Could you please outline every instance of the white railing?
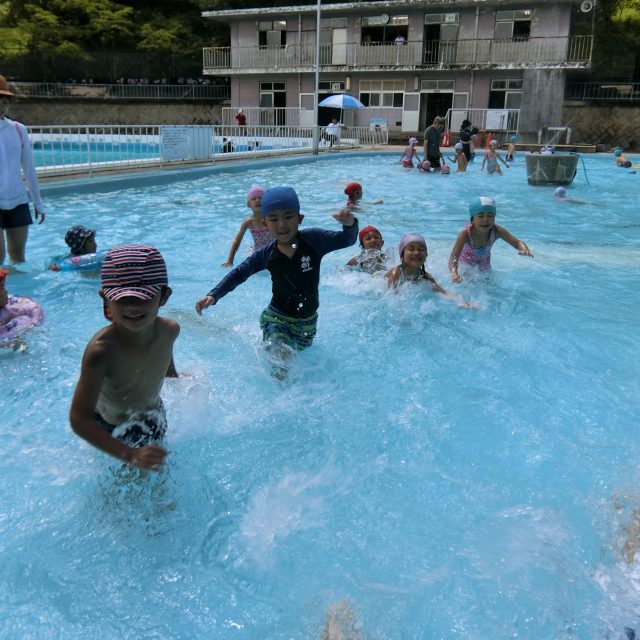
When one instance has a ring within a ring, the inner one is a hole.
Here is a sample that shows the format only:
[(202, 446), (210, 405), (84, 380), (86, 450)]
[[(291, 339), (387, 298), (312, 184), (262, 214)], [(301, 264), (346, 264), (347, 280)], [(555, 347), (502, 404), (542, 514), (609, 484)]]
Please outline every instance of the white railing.
[(446, 131), (459, 131), (464, 120), (469, 120), (473, 126), (483, 131), (501, 132), (514, 134), (518, 132), (520, 109), (449, 109), (445, 117), (445, 127)]
[[(245, 117), (247, 126), (303, 126), (307, 123), (306, 119), (307, 117), (305, 109), (296, 107), (288, 108), (274, 107), (270, 108), (256, 107), (247, 107), (242, 109)], [(239, 108), (222, 107), (222, 125), (237, 125), (238, 123), (235, 118), (238, 114)]]
[[(313, 128), (292, 126), (234, 126), (214, 125), (176, 127), (166, 126), (108, 126), (92, 125), (77, 127), (57, 126), (27, 127), (34, 152), (38, 175), (86, 173), (92, 176), (94, 172), (136, 167), (161, 166), (178, 161), (216, 161), (233, 158), (256, 158), (297, 153), (311, 153), (313, 144)], [(334, 138), (321, 132), (320, 152), (359, 149), (387, 145), (389, 131), (355, 127), (343, 131), (340, 138)]]
[[(589, 36), (568, 36), (497, 39), (471, 39), (427, 41), (410, 41), (400, 45), (393, 43), (364, 43), (320, 44), (320, 64), (325, 67), (360, 67), (401, 66), (420, 67), (473, 65), (484, 66), (519, 65), (565, 65), (582, 66), (591, 60), (593, 37)], [(236, 70), (303, 68), (315, 67), (316, 49), (315, 44), (292, 44), (280, 46), (204, 48), (203, 53), (203, 65), (206, 72), (219, 69)]]
[(43, 83), (12, 82), (10, 86), (13, 93), (20, 98), (63, 98), (86, 99), (135, 99), (162, 100), (230, 100), (230, 85), (172, 85), (152, 84), (148, 85), (110, 84)]

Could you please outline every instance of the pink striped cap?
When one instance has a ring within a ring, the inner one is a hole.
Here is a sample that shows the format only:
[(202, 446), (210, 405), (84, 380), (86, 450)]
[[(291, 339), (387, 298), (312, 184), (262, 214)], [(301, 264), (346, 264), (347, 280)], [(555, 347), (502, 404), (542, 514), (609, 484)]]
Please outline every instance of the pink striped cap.
[(159, 251), (154, 247), (143, 245), (125, 245), (114, 247), (109, 250), (105, 258), (101, 272), (102, 289), (106, 299), (112, 301), (129, 296), (144, 299), (152, 299), (164, 287), (168, 286), (168, 279), (165, 261)]

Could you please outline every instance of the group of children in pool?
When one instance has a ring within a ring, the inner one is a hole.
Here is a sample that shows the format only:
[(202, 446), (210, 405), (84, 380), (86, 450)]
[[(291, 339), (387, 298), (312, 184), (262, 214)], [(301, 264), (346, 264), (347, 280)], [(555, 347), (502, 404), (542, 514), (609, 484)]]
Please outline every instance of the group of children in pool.
[[(421, 162), (415, 147), (418, 141), (416, 137), (411, 137), (408, 145), (403, 152), (400, 161), (401, 165), (409, 170), (416, 167), (413, 162), (414, 157), (418, 163), (419, 172), (427, 173), (439, 171), (443, 175), (450, 175), (451, 167), (444, 162), (445, 157), (442, 153), (434, 161), (438, 161), (437, 166), (432, 166), (432, 162), (425, 157)], [(489, 147), (483, 157), (481, 171), (483, 171), (486, 163), (488, 174), (498, 173), (503, 174), (498, 163), (502, 162), (507, 169), (510, 162), (515, 162), (517, 136), (511, 136), (505, 160), (498, 152), (498, 140), (490, 140)], [(469, 163), (474, 161), (475, 155), (473, 151), (468, 159), (464, 151), (464, 144), (458, 141), (455, 145), (455, 157), (445, 156), (452, 164), (457, 164), (457, 172), (466, 172)], [(444, 161), (440, 167), (440, 157)], [(477, 142), (478, 135), (473, 136)]]
[[(98, 449), (140, 469), (159, 471), (168, 452), (158, 444), (166, 430), (165, 412), (159, 394), (165, 377), (178, 377), (173, 360), (173, 345), (181, 329), (176, 321), (158, 316), (160, 307), (166, 304), (171, 294), (165, 262), (158, 249), (144, 245), (124, 245), (103, 252), (100, 294), (108, 324), (90, 340), (83, 357), (80, 376), (71, 404), (70, 423), (74, 432)], [(384, 242), (379, 231), (370, 225), (360, 230), (353, 212), (362, 198), (362, 186), (351, 182), (344, 191), (349, 199), (345, 208), (332, 216), (343, 226), (340, 231), (298, 228), (303, 220), (296, 191), (288, 187), (265, 188), (253, 186), (247, 195), (247, 205), (253, 214), (243, 222), (224, 266), (231, 266), (245, 231), (250, 229), (254, 242), (253, 253), (194, 305), (199, 315), (254, 274), (266, 268), (272, 276), (272, 300), (259, 317), (264, 339), (279, 349), (279, 354), (303, 350), (312, 345), (316, 331), (321, 259), (328, 253), (351, 246), (359, 239), (362, 252), (347, 264), (362, 271), (383, 275), (390, 289), (405, 283), (423, 283), (456, 302), (459, 307), (474, 308), (463, 297), (443, 289), (425, 269), (427, 243), (419, 233), (404, 234), (399, 245), (400, 264), (384, 272), (386, 257), (382, 252)], [(458, 236), (449, 261), (452, 280), (459, 283), (458, 264), (463, 263), (489, 269), (491, 248), (499, 237), (515, 247), (521, 255), (533, 256), (526, 245), (495, 223), (496, 205), (490, 197), (475, 198), (469, 206), (470, 221)], [(12, 314), (18, 324), (37, 324), (45, 318), (38, 304), (29, 305), (7, 294), (4, 285), (8, 271), (0, 271), (0, 319)], [(72, 257), (96, 253), (95, 231), (76, 225), (65, 236), (72, 254), (58, 257), (48, 268)]]

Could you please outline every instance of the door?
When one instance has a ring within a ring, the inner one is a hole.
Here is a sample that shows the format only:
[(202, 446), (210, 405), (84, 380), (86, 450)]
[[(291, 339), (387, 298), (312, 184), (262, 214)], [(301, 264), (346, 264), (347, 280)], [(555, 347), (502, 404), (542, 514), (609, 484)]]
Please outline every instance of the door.
[(440, 31), (440, 41), (439, 62), (447, 64), (450, 63), (455, 63), (456, 59), (457, 38), (458, 30), (458, 24), (442, 24)]
[[(521, 107), (522, 92), (520, 91), (511, 92), (507, 91), (505, 97), (505, 109), (515, 109), (519, 110)], [(509, 111), (508, 116), (507, 129), (510, 131), (518, 131), (518, 119), (519, 113)]]
[(332, 59), (331, 64), (336, 65), (346, 65), (347, 61), (347, 28), (334, 28), (332, 31)]
[(286, 91), (275, 91), (274, 94), (275, 120), (274, 124), (278, 126), (284, 126), (286, 123)]
[(440, 36), (441, 24), (427, 24), (424, 28), (424, 43), (423, 64), (433, 64), (439, 62)]

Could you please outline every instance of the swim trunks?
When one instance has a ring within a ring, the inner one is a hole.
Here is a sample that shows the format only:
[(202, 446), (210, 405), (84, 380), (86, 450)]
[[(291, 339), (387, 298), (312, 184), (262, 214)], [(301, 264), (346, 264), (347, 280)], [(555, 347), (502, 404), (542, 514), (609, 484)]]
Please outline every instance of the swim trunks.
[(134, 414), (131, 418), (121, 425), (113, 425), (104, 420), (100, 414), (96, 412), (93, 413), (93, 418), (99, 425), (116, 439), (131, 447), (138, 447), (145, 446), (154, 442), (162, 440), (166, 432), (167, 426), (165, 409), (161, 401), (159, 408), (153, 411)]
[(631, 165), (631, 161), (626, 161), (628, 162), (624, 162), (618, 165), (621, 167), (624, 168), (629, 168), (633, 165)]
[(263, 332), (263, 340), (268, 341), (281, 342), (289, 346), (297, 351), (301, 351), (311, 346), (317, 330), (317, 322), (318, 314), (316, 313), (306, 318), (295, 318), (284, 315), (270, 305), (264, 309), (260, 319), (260, 326)]
[(10, 210), (0, 209), (0, 228), (6, 229), (27, 226), (33, 224), (33, 222), (29, 206), (28, 204), (20, 204)]
[(434, 169), (441, 168), (440, 157), (441, 156), (427, 156), (427, 160), (431, 163), (431, 168)]

